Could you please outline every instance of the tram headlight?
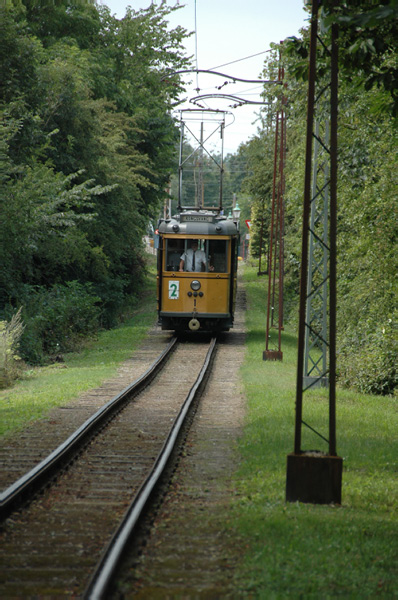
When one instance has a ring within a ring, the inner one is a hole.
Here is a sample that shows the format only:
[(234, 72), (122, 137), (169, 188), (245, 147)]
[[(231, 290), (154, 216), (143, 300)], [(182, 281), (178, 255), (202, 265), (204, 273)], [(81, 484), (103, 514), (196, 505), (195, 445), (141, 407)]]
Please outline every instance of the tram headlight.
[(195, 280), (191, 282), (190, 286), (192, 290), (197, 291), (201, 288), (201, 283), (197, 280)]

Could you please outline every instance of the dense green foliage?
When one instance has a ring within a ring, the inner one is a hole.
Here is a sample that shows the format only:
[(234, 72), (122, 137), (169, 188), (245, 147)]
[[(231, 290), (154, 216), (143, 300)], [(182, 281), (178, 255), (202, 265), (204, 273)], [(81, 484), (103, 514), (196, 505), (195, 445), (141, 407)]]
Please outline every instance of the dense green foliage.
[[(396, 46), (398, 27), (398, 8), (395, 0), (371, 3), (365, 8), (363, 2), (341, 3), (337, 16), (323, 15), (326, 25), (338, 20), (340, 33), (338, 208), (338, 373), (341, 382), (365, 392), (392, 394), (398, 383), (397, 359), (398, 353), (397, 311), (398, 301), (398, 195), (398, 134), (396, 116), (396, 88), (391, 86), (398, 76), (398, 54)], [(281, 47), (288, 91), (285, 213), (285, 264), (286, 268), (285, 291), (288, 312), (296, 320), (301, 253), (302, 205), (303, 201), (309, 30), (302, 30), (302, 37), (287, 40)], [(265, 119), (262, 134), (252, 141), (244, 151), (251, 164), (251, 173), (245, 184), (253, 199), (252, 216), (253, 225), (252, 255), (258, 255), (258, 231), (260, 226), (261, 204), (269, 207), (272, 187), (272, 160), (267, 161), (274, 137), (274, 125)], [(319, 78), (327, 78), (329, 66), (327, 48), (329, 31), (325, 31), (326, 48), (319, 44), (317, 62)], [(275, 72), (275, 56), (265, 64), (265, 75), (270, 76)], [(273, 101), (274, 111), (279, 99), (275, 96)], [(324, 116), (320, 105), (318, 115)], [(331, 2), (324, 2), (326, 9)]]
[(20, 353), (31, 363), (41, 363), (47, 355), (55, 356), (65, 351), (72, 351), (78, 344), (79, 340), (94, 333), (98, 330), (100, 313), (99, 304), (101, 298), (94, 296), (91, 283), (81, 284), (76, 281), (71, 281), (64, 284), (56, 284), (47, 289), (42, 287), (29, 293), (29, 300), (23, 313), (26, 326), (20, 345)]
[[(1, 133), (0, 203), (2, 216), (0, 228), (0, 258), (2, 266), (0, 284), (0, 312), (7, 320), (22, 305), (25, 319), (35, 319), (24, 331), (21, 347), (24, 358), (40, 362), (45, 354), (65, 345), (58, 335), (75, 328), (66, 311), (59, 308), (59, 295), (79, 289), (79, 301), (73, 293), (65, 302), (76, 303), (76, 313), (86, 291), (100, 307), (97, 322), (107, 326), (117, 322), (129, 298), (138, 294), (145, 270), (142, 242), (149, 220), (157, 217), (170, 175), (175, 169), (176, 128), (171, 112), (181, 89), (178, 77), (171, 75), (166, 81), (162, 76), (187, 65), (182, 42), (187, 32), (181, 28), (167, 29), (167, 16), (173, 9), (162, 4), (138, 11), (128, 9), (124, 18), (118, 21), (107, 8), (81, 1), (13, 0), (0, 10), (0, 66), (2, 74), (0, 93)], [(77, 327), (76, 334), (93, 328), (92, 316), (88, 310), (86, 325)], [(57, 314), (56, 332), (47, 317), (52, 312)]]

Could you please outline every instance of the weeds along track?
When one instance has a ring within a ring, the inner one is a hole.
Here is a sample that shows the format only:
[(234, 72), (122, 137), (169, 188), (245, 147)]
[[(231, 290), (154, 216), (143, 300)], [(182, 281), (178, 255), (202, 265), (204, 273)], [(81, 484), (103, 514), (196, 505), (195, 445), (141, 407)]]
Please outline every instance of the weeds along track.
[[(132, 403), (122, 398), (123, 409), (118, 408), (116, 416), (110, 414), (112, 401), (103, 408), (110, 411), (104, 418), (95, 415), (89, 419), (100, 431), (88, 442), (83, 440), (84, 449), (69, 452), (48, 475), (56, 481), (50, 485), (24, 509), (11, 512), (19, 500), (13, 500), (7, 509), (7, 489), (2, 496), (4, 514), (11, 513), (3, 522), (1, 552), (4, 575), (0, 589), (1, 597), (82, 596), (96, 566), (113, 536), (137, 492), (142, 496), (142, 485), (155, 465), (159, 466), (159, 454), (165, 446), (165, 441), (169, 436), (177, 438), (178, 434), (170, 433), (183, 406), (194, 388), (199, 387), (198, 376), (205, 373), (204, 362), (210, 370), (210, 356), (209, 343), (188, 340), (180, 344), (174, 341), (168, 346), (167, 359), (160, 373), (152, 373), (150, 385), (144, 384)], [(103, 560), (93, 584), (101, 577), (101, 569), (108, 569), (107, 580), (109, 580), (109, 568)], [(89, 426), (87, 422), (79, 428), (78, 436)], [(117, 396), (128, 396), (130, 391), (125, 390)], [(73, 461), (65, 470), (65, 461), (70, 461), (73, 456)], [(55, 475), (59, 466), (63, 470), (62, 474)], [(216, 345), (214, 338), (210, 345), (213, 351)], [(13, 487), (19, 488), (21, 481)], [(43, 476), (39, 485), (43, 486)]]

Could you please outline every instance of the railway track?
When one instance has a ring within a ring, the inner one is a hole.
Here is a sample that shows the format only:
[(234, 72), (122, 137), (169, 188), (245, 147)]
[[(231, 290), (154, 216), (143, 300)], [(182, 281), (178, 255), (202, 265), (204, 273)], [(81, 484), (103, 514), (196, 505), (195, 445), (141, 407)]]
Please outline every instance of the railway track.
[[(106, 381), (99, 387), (82, 392), (77, 399), (69, 401), (54, 408), (44, 417), (27, 426), (20, 433), (6, 437), (0, 441), (0, 490), (5, 490), (26, 473), (32, 469), (70, 436), (98, 410), (146, 372), (162, 353), (172, 338), (172, 334), (153, 329), (149, 334), (136, 353), (121, 365), (113, 378)], [(65, 368), (63, 364), (53, 365), (56, 374), (58, 369)]]
[(8, 516), (30, 496), (38, 492), (41, 486), (46, 484), (61, 471), (64, 466), (69, 464), (73, 458), (100, 429), (137, 394), (144, 389), (159, 372), (175, 347), (178, 338), (173, 338), (166, 348), (152, 365), (138, 379), (128, 386), (97, 411), (52, 452), (29, 471), (8, 487), (5, 491), (0, 494), (0, 515), (1, 521)]
[[(134, 386), (130, 386), (89, 419), (62, 445), (28, 475), (21, 478), (2, 494), (3, 515), (12, 515), (4, 522), (1, 555), (8, 581), (0, 586), (1, 597), (81, 596), (91, 577), (91, 582), (86, 592), (87, 597), (100, 598), (105, 593), (124, 547), (136, 524), (147, 499), (161, 477), (161, 473), (172, 453), (172, 447), (180, 435), (190, 408), (209, 370), (215, 346), (215, 339), (210, 345), (188, 342), (181, 344), (171, 343), (160, 359), (159, 364), (168, 363), (159, 375), (155, 369), (140, 378), (138, 388), (139, 394), (132, 403), (127, 400)], [(71, 460), (73, 462), (62, 475), (23, 511), (12, 512), (34, 488), (33, 480), (37, 474), (41, 487)], [(91, 427), (104, 429), (89, 442), (84, 436)], [(148, 388), (147, 376), (153, 379)], [(80, 445), (74, 448), (75, 438)], [(95, 564), (99, 565), (93, 576)], [(105, 427), (104, 423), (112, 419)]]

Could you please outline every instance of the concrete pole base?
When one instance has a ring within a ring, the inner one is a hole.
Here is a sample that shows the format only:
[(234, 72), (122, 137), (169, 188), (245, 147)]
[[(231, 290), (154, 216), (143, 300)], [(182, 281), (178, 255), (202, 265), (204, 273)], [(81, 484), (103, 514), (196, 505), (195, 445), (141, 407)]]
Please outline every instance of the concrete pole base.
[(342, 474), (343, 458), (336, 456), (325, 455), (317, 451), (312, 451), (299, 454), (288, 454), (287, 459), (286, 501), (291, 502), (299, 502), (319, 504), (341, 504)]
[(282, 351), (270, 350), (265, 350), (267, 351), (263, 351), (263, 359), (264, 361), (269, 360), (278, 361), (282, 361), (283, 359), (283, 353)]

